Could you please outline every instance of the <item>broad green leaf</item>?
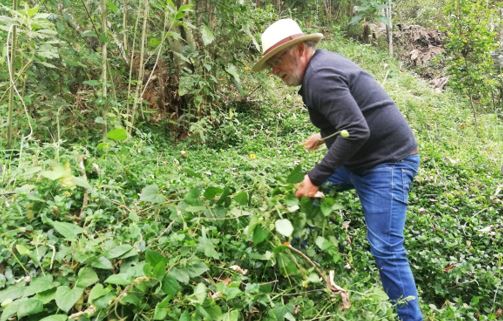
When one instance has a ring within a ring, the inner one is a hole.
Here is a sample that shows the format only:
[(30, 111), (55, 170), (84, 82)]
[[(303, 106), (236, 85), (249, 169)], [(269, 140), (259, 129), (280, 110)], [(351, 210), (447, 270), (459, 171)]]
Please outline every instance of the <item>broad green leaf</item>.
[(253, 243), (256, 245), (261, 243), (267, 239), (270, 233), (267, 229), (265, 229), (261, 224), (257, 224), (259, 225), (256, 225), (253, 231)]
[(184, 284), (186, 284), (189, 282), (190, 278), (190, 277), (187, 271), (178, 268), (174, 268), (167, 274), (173, 277), (180, 282)]
[(299, 199), (294, 196), (296, 195), (291, 194), (285, 199), (285, 203), (287, 207), (288, 212), (292, 213), (295, 212), (300, 209), (299, 203)]
[(109, 308), (111, 303), (116, 299), (116, 297), (113, 292), (111, 292), (93, 301), (93, 305), (97, 307), (96, 308), (100, 310)]
[(23, 296), (25, 290), (24, 283), (22, 282), (9, 287), (7, 289), (0, 291), (0, 303), (2, 303), (7, 300), (9, 300), (13, 301)]
[(190, 3), (186, 4), (184, 4), (179, 7), (178, 10), (179, 12), (183, 12), (192, 11), (192, 6), (194, 6)]
[(206, 189), (203, 195), (206, 199), (210, 200), (215, 198), (215, 197), (223, 192), (223, 190), (222, 188), (214, 187), (211, 186), (207, 188)]
[(99, 284), (95, 284), (93, 288), (91, 290), (88, 297), (88, 303), (92, 303), (99, 298), (100, 298), (106, 295), (110, 292), (111, 292), (111, 289), (107, 288), (104, 288), (103, 285), (98, 283)]
[(236, 81), (239, 83), (240, 83), (240, 79), (239, 72), (236, 66), (232, 64), (228, 64), (225, 68), (226, 72), (230, 74), (234, 79)]
[(234, 196), (234, 201), (235, 201), (239, 204), (244, 206), (248, 204), (248, 195), (246, 192), (242, 191), (238, 193)]
[(315, 244), (323, 251), (327, 249), (331, 246), (331, 243), (326, 239), (324, 237), (318, 236), (315, 241)]
[(223, 321), (238, 321), (239, 317), (239, 311), (237, 310), (231, 310), (223, 315), (222, 320)]
[(144, 187), (141, 192), (140, 199), (142, 201), (150, 203), (159, 204), (163, 203), (165, 200), (164, 196), (159, 192), (159, 189), (157, 185), (153, 184)]
[(151, 263), (146, 263), (144, 266), (143, 271), (146, 276), (151, 277), (160, 281), (162, 280), (166, 273), (166, 264), (162, 262), (160, 262), (155, 265), (149, 264)]
[(198, 283), (195, 288), (194, 291), (193, 295), (195, 298), (195, 302), (199, 304), (202, 304), (206, 298), (207, 294), (207, 288), (205, 284), (203, 283)]
[(75, 185), (86, 189), (89, 190), (92, 188), (87, 179), (85, 176), (76, 176), (78, 177), (73, 177), (73, 181)]
[[(58, 49), (55, 47), (49, 44), (45, 44), (41, 46), (37, 50), (36, 54), (39, 58), (40, 57), (48, 59), (52, 59), (59, 58)], [(43, 33), (47, 33), (46, 34), (53, 32), (48, 30)], [(41, 32), (41, 31), (42, 30), (38, 31)]]
[(126, 273), (120, 273), (118, 274), (114, 274), (109, 276), (104, 282), (106, 283), (118, 285), (127, 285), (131, 283), (132, 281), (132, 276)]
[(111, 270), (113, 269), (113, 265), (112, 264), (108, 259), (103, 256), (100, 256), (100, 257), (93, 259), (90, 263), (91, 266), (95, 268), (107, 270)]
[(70, 240), (76, 240), (79, 234), (83, 233), (83, 229), (79, 226), (75, 224), (66, 222), (59, 222), (50, 220), (49, 222), (58, 233), (62, 235), (65, 239)]
[(235, 298), (243, 292), (239, 289), (239, 283), (237, 284), (233, 284), (227, 285), (222, 282), (218, 282), (216, 286), (217, 291), (223, 294), (225, 299), (227, 300), (231, 300)]
[(55, 300), (56, 289), (55, 287), (59, 285), (59, 283), (58, 282), (54, 282), (54, 288), (43, 292), (37, 293), (35, 296), (35, 298), (41, 301), (44, 305), (54, 300)]
[(26, 300), (17, 300), (19, 301), (15, 301), (9, 304), (3, 308), (3, 311), (0, 317), (0, 321), (5, 321), (9, 319), (12, 316), (16, 314), (19, 308), (25, 301)]
[(108, 138), (115, 141), (122, 141), (126, 140), (128, 136), (127, 131), (123, 128), (117, 128), (110, 130), (107, 134), (107, 138)]
[(121, 245), (115, 246), (110, 249), (107, 252), (106, 250), (105, 256), (109, 259), (113, 259), (118, 258), (122, 256), (128, 252), (133, 248), (131, 245), (127, 244), (123, 244)]
[(353, 16), (353, 17), (349, 23), (350, 25), (354, 25), (360, 22), (363, 18), (361, 15), (357, 15)]
[(201, 189), (200, 187), (196, 187), (194, 188), (193, 188), (186, 194), (184, 198), (184, 202), (190, 205), (192, 205), (196, 206), (201, 204), (200, 196), (201, 194)]
[(190, 314), (187, 310), (183, 312), (180, 317), (178, 321), (192, 321), (192, 319)]
[(169, 311), (170, 311), (170, 302), (171, 298), (167, 297), (156, 305), (153, 319), (156, 320), (165, 320)]
[(16, 249), (20, 255), (27, 256), (29, 256), (31, 252), (24, 244), (16, 244)]
[(190, 277), (192, 278), (197, 277), (204, 273), (204, 272), (208, 271), (208, 267), (207, 266), (204, 262), (200, 261), (196, 261), (186, 266), (186, 270)]
[(64, 321), (68, 320), (68, 316), (63, 314), (55, 314), (46, 317), (40, 320), (41, 321)]
[(302, 182), (304, 178), (304, 173), (302, 169), (301, 165), (297, 165), (290, 173), (287, 177), (286, 179), (287, 183), (294, 184)]
[(84, 291), (84, 289), (78, 287), (71, 289), (67, 286), (61, 286), (57, 288), (56, 294), (56, 298), (55, 298), (57, 306), (63, 311), (68, 312), (75, 304), (80, 298)]
[(30, 8), (28, 7), (26, 7), (25, 12), (28, 16), (29, 18), (33, 18), (38, 12), (40, 8), (38, 6), (34, 6)]
[(292, 223), (287, 219), (280, 219), (275, 222), (275, 227), (277, 232), (284, 236), (289, 237), (292, 235), (294, 229)]
[(177, 280), (171, 275), (165, 275), (162, 284), (161, 288), (164, 293), (171, 296), (175, 296), (181, 288), (181, 287)]
[[(192, 88), (194, 87), (194, 81), (193, 77), (189, 74), (182, 74), (179, 80), (178, 87), (179, 85), (178, 92), (179, 96), (183, 96), (191, 92), (192, 92)], [(186, 59), (186, 58), (180, 55), (176, 55), (179, 57)], [(189, 62), (190, 64), (190, 61), (186, 61)]]
[(97, 145), (97, 149), (98, 151), (103, 153), (108, 151), (109, 149), (110, 151), (110, 144), (109, 144), (105, 142), (102, 142)]
[(204, 253), (206, 257), (210, 257), (215, 259), (219, 259), (220, 258), (220, 254), (216, 251), (215, 246), (212, 240), (207, 238), (204, 231), (204, 227), (203, 230), (203, 234), (199, 239), (197, 250)]
[(143, 298), (138, 295), (134, 293), (129, 293), (125, 296), (120, 299), (121, 304), (128, 304), (139, 307), (142, 304)]
[(201, 29), (201, 34), (204, 45), (206, 46), (212, 43), (215, 39), (215, 38), (212, 31), (210, 30), (208, 26), (204, 25), (203, 25)]
[(83, 267), (85, 268), (80, 269), (77, 279), (76, 284), (77, 287), (85, 288), (99, 281), (98, 277), (95, 271), (92, 269), (88, 267)]
[(161, 40), (158, 38), (155, 37), (148, 39), (148, 46), (151, 48), (155, 48), (161, 44)]
[(35, 298), (31, 298), (26, 300), (21, 304), (20, 305), (17, 310), (17, 314), (18, 318), (22, 318), (22, 317), (31, 315), (39, 313), (43, 311), (43, 303)]
[(344, 208), (345, 207), (340, 204), (336, 203), (335, 199), (331, 197), (326, 197), (321, 200), (320, 206), (320, 210), (324, 216), (328, 216), (333, 213), (334, 210), (340, 210)]
[(164, 266), (167, 262), (167, 259), (162, 255), (156, 251), (151, 250), (147, 249), (145, 253), (145, 261), (150, 264), (154, 266), (160, 263), (164, 264)]
[(219, 305), (218, 305), (213, 301), (208, 301), (210, 302), (206, 302), (206, 304), (202, 305), (196, 305), (196, 310), (202, 315), (205, 320), (221, 320), (222, 318), (222, 311)]
[(313, 283), (321, 283), (322, 281), (322, 280), (319, 275), (315, 273), (311, 273), (310, 275), (309, 273), (308, 279), (307, 277), (308, 282)]
[(52, 170), (42, 171), (40, 175), (51, 180), (58, 180), (62, 186), (71, 188), (75, 185), (74, 181), (74, 177), (72, 174), (71, 168), (69, 162), (64, 165), (58, 164), (53, 164)]
[(139, 254), (137, 249), (135, 248), (130, 248), (132, 249), (128, 251), (123, 254), (118, 258), (123, 259), (124, 259), (136, 256)]
[(54, 288), (57, 284), (53, 283), (53, 279), (52, 275), (45, 275), (47, 276), (42, 276), (35, 279), (31, 281), (30, 285), (24, 289), (24, 291), (23, 296), (27, 297), (32, 295), (35, 294)]
[(292, 312), (287, 312), (286, 314), (285, 312), (284, 318), (289, 321), (296, 321), (295, 317), (290, 313)]

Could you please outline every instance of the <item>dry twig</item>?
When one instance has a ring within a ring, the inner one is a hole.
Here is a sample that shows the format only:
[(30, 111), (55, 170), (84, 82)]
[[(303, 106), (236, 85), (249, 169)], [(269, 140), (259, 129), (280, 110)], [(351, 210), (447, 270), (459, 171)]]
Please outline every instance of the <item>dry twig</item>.
[(314, 267), (317, 272), (324, 280), (326, 284), (328, 289), (333, 293), (341, 295), (342, 303), (342, 309), (350, 309), (351, 303), (349, 299), (349, 295), (348, 291), (337, 285), (334, 281), (334, 271), (332, 270), (330, 271), (328, 276), (323, 272), (317, 263), (313, 261), (306, 255), (301, 251), (295, 248), (288, 242), (284, 242), (283, 245), (290, 249), (293, 252), (304, 259), (306, 261), (312, 266)]

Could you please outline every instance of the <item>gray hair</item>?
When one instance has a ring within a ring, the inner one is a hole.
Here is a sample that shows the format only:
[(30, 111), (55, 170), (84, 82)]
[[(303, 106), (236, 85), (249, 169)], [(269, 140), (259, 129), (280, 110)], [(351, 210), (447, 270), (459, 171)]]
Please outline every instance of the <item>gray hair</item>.
[(318, 41), (310, 40), (306, 41), (303, 43), (308, 47), (314, 49), (315, 49), (318, 43)]

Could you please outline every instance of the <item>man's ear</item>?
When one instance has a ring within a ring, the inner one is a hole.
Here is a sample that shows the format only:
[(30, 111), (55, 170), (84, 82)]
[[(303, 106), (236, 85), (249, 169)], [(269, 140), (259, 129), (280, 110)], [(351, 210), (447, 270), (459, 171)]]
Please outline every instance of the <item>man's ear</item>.
[(303, 42), (301, 44), (300, 42), (297, 46), (297, 49), (299, 54), (304, 54), (305, 52), (307, 47), (306, 46)]

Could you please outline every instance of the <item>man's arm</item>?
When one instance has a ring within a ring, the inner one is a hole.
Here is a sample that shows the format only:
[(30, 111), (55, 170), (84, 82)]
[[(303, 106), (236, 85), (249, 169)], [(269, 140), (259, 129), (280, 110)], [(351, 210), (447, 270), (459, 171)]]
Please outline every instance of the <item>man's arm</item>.
[(325, 156), (308, 174), (311, 182), (317, 186), (321, 185), (334, 171), (338, 167), (345, 163), (363, 146), (370, 136), (370, 131), (367, 123), (359, 107), (351, 93), (347, 82), (342, 76), (335, 73), (329, 69), (319, 69), (312, 77), (309, 82), (308, 95), (308, 99), (311, 103), (310, 107), (320, 114), (334, 127), (334, 131), (347, 130), (350, 136), (346, 139), (338, 136), (328, 150)]

